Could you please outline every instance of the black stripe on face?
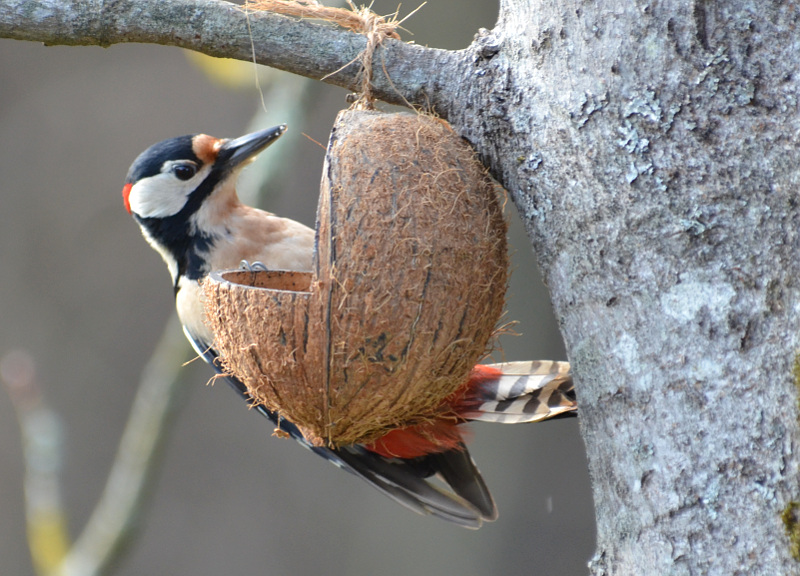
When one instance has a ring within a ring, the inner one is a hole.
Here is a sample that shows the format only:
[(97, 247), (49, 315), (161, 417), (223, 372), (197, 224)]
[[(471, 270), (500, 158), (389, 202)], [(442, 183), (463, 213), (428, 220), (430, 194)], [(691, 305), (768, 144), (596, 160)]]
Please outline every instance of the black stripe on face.
[(148, 234), (169, 252), (178, 264), (178, 277), (184, 276), (193, 280), (200, 280), (210, 272), (207, 267), (205, 255), (212, 250), (216, 237), (210, 234), (201, 232), (190, 233), (190, 218), (199, 209), (203, 202), (213, 191), (225, 174), (218, 169), (214, 168), (198, 187), (192, 192), (183, 208), (177, 213), (169, 217), (157, 218), (144, 218), (134, 215), (138, 223), (147, 230)]

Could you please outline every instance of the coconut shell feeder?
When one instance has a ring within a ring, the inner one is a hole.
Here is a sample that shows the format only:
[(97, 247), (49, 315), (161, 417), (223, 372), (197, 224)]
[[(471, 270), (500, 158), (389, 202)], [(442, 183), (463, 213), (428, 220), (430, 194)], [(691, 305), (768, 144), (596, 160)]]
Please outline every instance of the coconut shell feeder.
[(482, 358), (504, 307), (508, 268), (505, 223), (496, 186), (469, 146), (444, 122), (427, 116), (350, 110), (340, 113), (330, 137), (322, 177), (313, 272), (281, 271), (225, 271), (212, 274), (204, 285), (207, 317), (225, 370), (245, 383), (254, 400), (296, 424), (312, 444), (333, 446), (370, 442), (393, 428), (422, 422), (435, 415), (443, 400), (465, 382), (472, 367)]

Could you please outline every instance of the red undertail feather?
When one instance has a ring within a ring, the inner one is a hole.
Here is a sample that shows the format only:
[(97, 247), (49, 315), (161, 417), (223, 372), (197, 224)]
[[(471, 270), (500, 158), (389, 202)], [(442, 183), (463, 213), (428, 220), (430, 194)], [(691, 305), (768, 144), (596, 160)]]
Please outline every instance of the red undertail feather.
[(440, 418), (422, 424), (393, 430), (365, 447), (369, 450), (387, 458), (393, 458), (410, 459), (463, 447), (463, 441), (461, 433), (457, 428), (458, 421), (451, 419)]

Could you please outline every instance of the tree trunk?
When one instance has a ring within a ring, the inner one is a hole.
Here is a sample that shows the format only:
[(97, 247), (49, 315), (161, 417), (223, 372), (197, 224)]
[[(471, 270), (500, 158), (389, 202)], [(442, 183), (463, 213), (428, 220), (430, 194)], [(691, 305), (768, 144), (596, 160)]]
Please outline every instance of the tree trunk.
[[(496, 178), (507, 188), (525, 223), (552, 296), (578, 384), (580, 411), (596, 502), (598, 549), (590, 565), (593, 574), (797, 574), (800, 557), (800, 479), (793, 445), (798, 441), (797, 342), (800, 329), (797, 253), (799, 158), (797, 7), (790, 3), (738, 0), (561, 2), (504, 0), (496, 29), (480, 32), (471, 48), (456, 53), (387, 41), (375, 56), (375, 93), (387, 101), (431, 105), (474, 145)], [(114, 2), (115, 17), (80, 25), (81, 42), (104, 44), (135, 40), (183, 45), (217, 55), (249, 58), (251, 46), (239, 15), (224, 4), (202, 0), (158, 4), (157, 18), (143, 9), (127, 20), (120, 13), (153, 0)], [(318, 78), (355, 58), (365, 42), (352, 34), (299, 22), (295, 32), (320, 37), (320, 52), (303, 39), (278, 50), (263, 48), (288, 21), (282, 17), (252, 16), (257, 60)], [(51, 13), (46, 28), (29, 25), (36, 14), (15, 2), (8, 18), (0, 14), (0, 36), (58, 42)], [(351, 65), (327, 80), (350, 88), (358, 86), (358, 70)], [(196, 4), (205, 25), (186, 14)], [(41, 5), (70, 3), (66, 0), (41, 0)]]
[(798, 346), (798, 185), (800, 177), (798, 94), (797, 7), (769, 2), (537, 2), (505, 2), (498, 26), (477, 38), (473, 61), (462, 62), (462, 80), (448, 118), (478, 149), (510, 192), (528, 228), (555, 307), (578, 382), (580, 412), (596, 503), (599, 548), (591, 564), (592, 574), (790, 574), (798, 571), (794, 514), (800, 494), (795, 446), (798, 439), (797, 393), (792, 373)]

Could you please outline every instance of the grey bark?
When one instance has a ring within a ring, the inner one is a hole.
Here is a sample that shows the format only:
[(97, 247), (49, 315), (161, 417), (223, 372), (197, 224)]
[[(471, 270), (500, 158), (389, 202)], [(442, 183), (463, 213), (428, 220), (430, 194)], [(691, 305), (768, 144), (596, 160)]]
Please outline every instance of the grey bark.
[[(739, 0), (560, 2), (503, 1), (496, 29), (481, 32), (466, 51), (448, 52), (388, 41), (376, 55), (375, 93), (386, 101), (431, 105), (474, 145), (495, 177), (507, 188), (523, 219), (548, 285), (578, 383), (582, 427), (593, 482), (598, 530), (598, 550), (590, 565), (591, 574), (798, 574), (785, 521), (799, 501), (797, 388), (792, 374), (800, 331), (797, 251), (800, 118), (797, 27), (800, 16), (792, 3)], [(0, 11), (0, 36), (54, 43), (107, 45), (128, 40), (179, 45), (215, 55), (251, 59), (251, 46), (243, 14), (231, 5), (210, 0), (85, 2), (8, 1)], [(354, 60), (365, 41), (355, 34), (272, 15), (251, 16), (257, 61), (318, 79)], [(349, 66), (327, 80), (353, 89), (358, 85), (358, 66)]]
[(591, 566), (592, 574), (790, 574), (799, 572), (780, 515), (798, 496), (797, 395), (792, 376), (798, 336), (798, 138), (797, 9), (777, 2), (553, 3), (534, 7), (505, 6), (497, 29), (482, 41), (501, 48), (461, 99), (481, 104), (479, 118), (462, 109), (449, 118), (471, 141), (480, 143), (493, 169), (513, 195), (536, 249), (578, 380), (581, 417), (596, 505), (599, 548)]

